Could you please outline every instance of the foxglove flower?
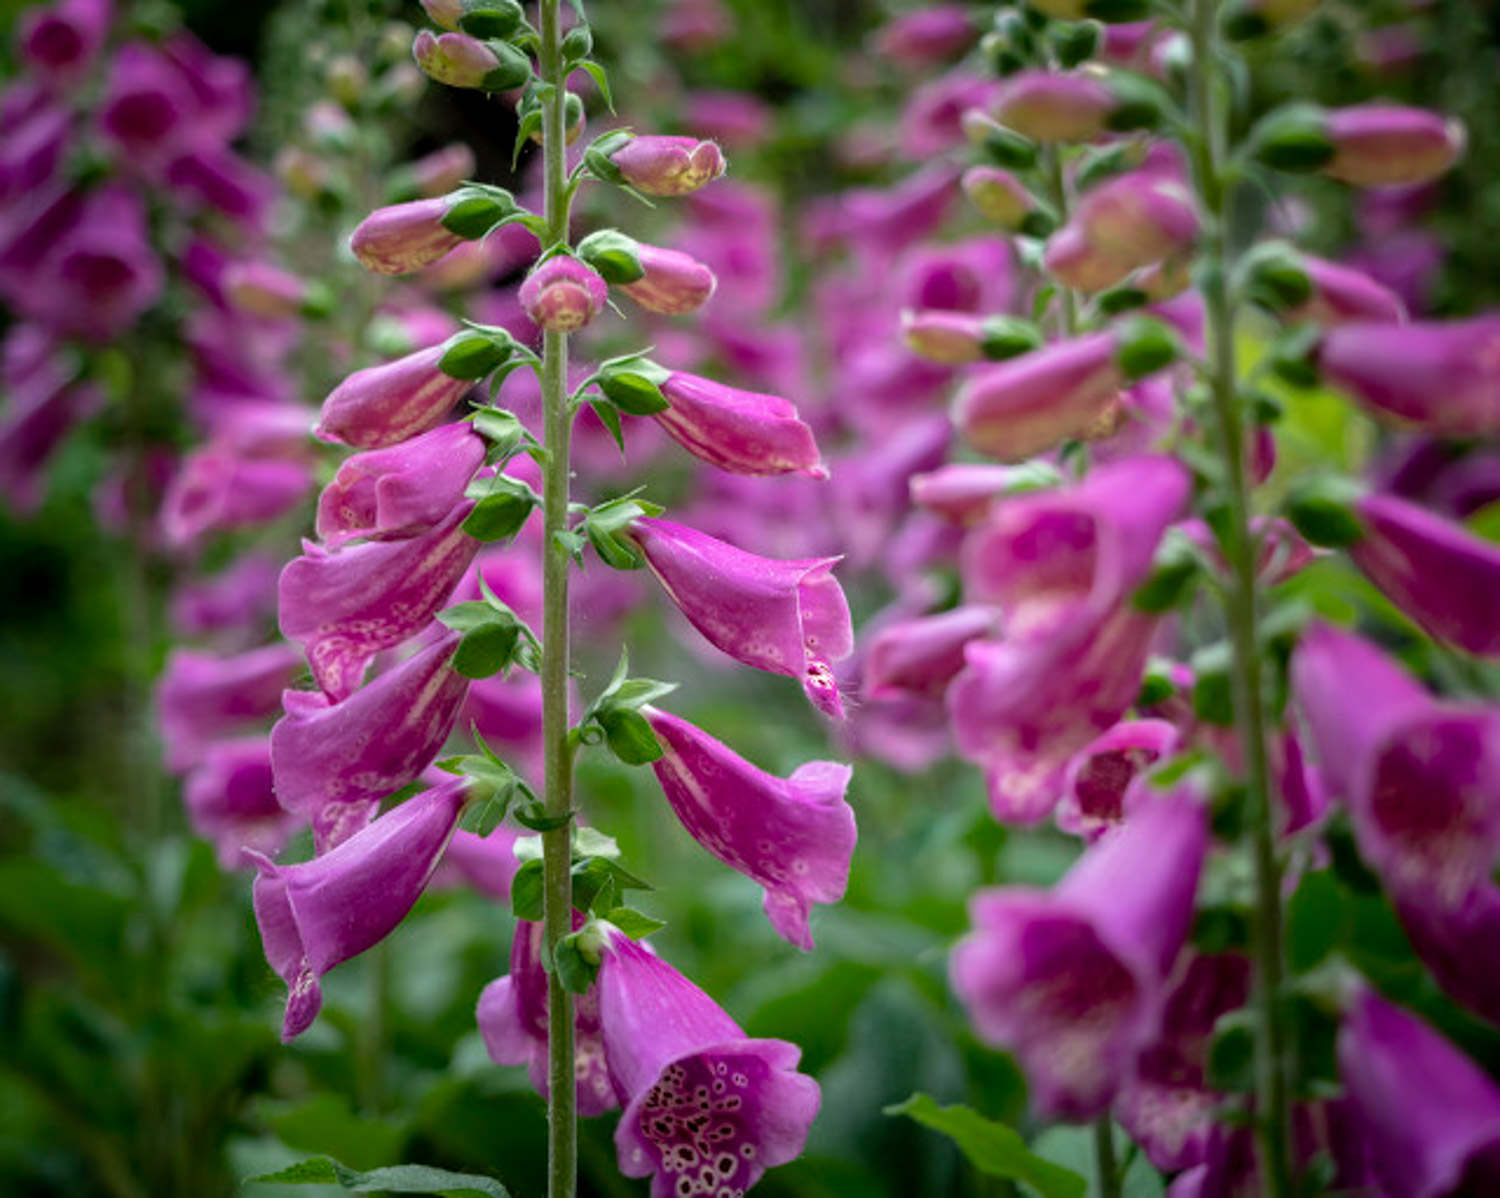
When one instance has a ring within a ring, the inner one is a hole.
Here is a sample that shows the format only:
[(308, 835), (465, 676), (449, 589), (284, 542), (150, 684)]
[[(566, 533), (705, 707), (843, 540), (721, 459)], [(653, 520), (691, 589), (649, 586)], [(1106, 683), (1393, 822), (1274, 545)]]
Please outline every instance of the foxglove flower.
[(1311, 320), (1327, 328), (1339, 324), (1360, 321), (1394, 324), (1406, 321), (1405, 305), (1396, 293), (1364, 272), (1343, 264), (1304, 254), (1299, 259), (1310, 280), (1312, 292), (1310, 300), (1293, 314), (1298, 317)]
[(973, 640), (993, 635), (997, 622), (993, 610), (973, 605), (886, 626), (869, 644), (863, 672), (863, 695), (870, 698), (894, 697), (905, 694), (940, 700), (949, 684), (965, 665), (964, 647)]
[(643, 709), (664, 753), (652, 766), (671, 807), (690, 835), (722, 862), (765, 888), (764, 911), (779, 935), (806, 952), (814, 947), (808, 923), (811, 904), (837, 902), (845, 892), (856, 833), (854, 814), (844, 798), (852, 771), (848, 765), (825, 761), (807, 762), (785, 779), (762, 771), (692, 724), (666, 712), (650, 707)]
[(320, 438), (366, 449), (387, 448), (440, 424), (473, 383), (448, 376), (438, 366), (444, 355), (442, 346), (434, 346), (384, 364), (358, 371), (345, 378), (326, 398), (315, 434)]
[[(513, 936), (509, 974), (487, 984), (477, 1005), (477, 1020), (488, 1055), (497, 1065), (526, 1066), (532, 1084), (543, 1099), (549, 1096), (548, 1059), (548, 979), (542, 963), (542, 924), (519, 919)], [(579, 1113), (585, 1117), (599, 1116), (620, 1106), (606, 1063), (600, 1028), (598, 991), (592, 990), (574, 998), (575, 1038), (575, 1074)], [(582, 918), (574, 912), (574, 930), (582, 925)]]
[(509, 903), (514, 878), (521, 864), (515, 853), (515, 846), (521, 834), (501, 823), (485, 837), (460, 829), (455, 832), (447, 850), (438, 876), (434, 878), (434, 886), (463, 884), (484, 895), (504, 903)]
[(1198, 233), (1199, 221), (1190, 190), (1170, 172), (1144, 169), (1109, 180), (1086, 194), (1068, 224), (1049, 241), (1045, 258), (1048, 269), (1067, 285), (1086, 292), (1100, 291), (1123, 280), (1133, 270), (1159, 262), (1190, 247)]
[(1291, 664), (1294, 693), (1311, 730), (1324, 777), (1347, 801), (1360, 851), (1397, 896), (1421, 895), (1424, 904), (1457, 911), (1475, 887), (1486, 880), (1500, 848), (1500, 710), (1438, 702), (1365, 640), (1325, 625), (1315, 625), (1305, 633)]
[(1179, 792), (1144, 805), (1117, 833), (1094, 844), (1050, 892), (1017, 887), (984, 889), (969, 904), (975, 929), (956, 946), (951, 961), (951, 980), (983, 1040), (1014, 1051), (1027, 1075), (1038, 1116), (1084, 1121), (1105, 1112), (1138, 1056), (1160, 1033), (1167, 979), (1191, 925), (1194, 896), (1208, 841), (1206, 812), (1193, 796)]
[(794, 404), (778, 396), (741, 390), (692, 374), (675, 371), (661, 384), (661, 392), (671, 406), (653, 415), (659, 425), (691, 454), (712, 465), (734, 473), (759, 476), (796, 473), (819, 479), (828, 477), (810, 427), (801, 420)]
[(877, 53), (903, 65), (913, 67), (938, 64), (957, 56), (976, 40), (977, 30), (967, 8), (958, 4), (941, 4), (904, 13), (885, 23), (876, 34), (874, 48)]
[(1414, 1016), (1365, 989), (1353, 1001), (1338, 1039), (1339, 1068), (1356, 1118), (1361, 1126), (1376, 1176), (1388, 1193), (1408, 1198), (1431, 1198), (1460, 1193), (1494, 1193), (1500, 1186), (1500, 1088), (1460, 1050)]
[(321, 694), (289, 690), (282, 696), (286, 714), (272, 729), (271, 747), (277, 797), (284, 807), (310, 820), (320, 853), (341, 843), (367, 824), (381, 799), (412, 782), (433, 761), (451, 731), (469, 683), (448, 664), (460, 638), (450, 632), (341, 701), (332, 704)]
[(502, 63), (493, 50), (482, 41), (462, 33), (452, 32), (435, 35), (425, 29), (418, 32), (412, 47), (413, 58), (424, 73), (437, 82), (460, 88), (484, 88), (493, 74), (501, 69)]
[(930, 472), (914, 475), (909, 480), (910, 499), (914, 505), (932, 512), (953, 523), (971, 525), (983, 519), (995, 499), (1016, 487), (1028, 477), (1024, 469), (986, 463), (950, 463)]
[(274, 791), (268, 738), (264, 735), (218, 742), (210, 746), (184, 782), (183, 797), (194, 832), (215, 844), (220, 865), (225, 870), (239, 869), (248, 864), (244, 849), (272, 855), (279, 852), (297, 826), (297, 820), (278, 804)]
[(277, 578), (281, 564), (269, 554), (243, 555), (219, 573), (187, 583), (175, 589), (171, 599), (170, 621), (173, 628), (191, 637), (213, 633), (255, 629), (274, 613)]
[(408, 202), (378, 209), (362, 220), (351, 236), (350, 248), (363, 266), (374, 272), (389, 275), (408, 274), (435, 263), (464, 241), (463, 237), (449, 229), (443, 222), (452, 204), (445, 196)]
[(544, 330), (567, 333), (576, 331), (590, 322), (607, 303), (608, 293), (604, 280), (593, 268), (565, 253), (547, 259), (530, 272), (519, 288), (518, 297), (529, 320)]
[(993, 166), (982, 165), (969, 168), (962, 177), (961, 186), (966, 196), (983, 217), (1010, 231), (1048, 231), (1037, 227), (1036, 221), (1041, 215), (1041, 205), (1029, 189), (1012, 173)]
[(445, 425), (395, 446), (353, 455), (342, 462), (334, 478), (320, 495), (315, 531), (329, 548), (336, 548), (354, 537), (407, 537), (441, 523), (463, 499), (466, 487), (484, 460), (487, 445), (467, 421)]
[(847, 600), (831, 572), (839, 557), (787, 560), (759, 557), (685, 526), (653, 518), (636, 519), (630, 532), (643, 553), (646, 564), (679, 609), (710, 643), (748, 666), (799, 679), (813, 705), (835, 718), (842, 718), (842, 705), (831, 665), (852, 653), (853, 637)]
[(61, 0), (55, 4), (34, 6), (25, 11), (18, 20), (18, 56), (33, 69), (55, 83), (63, 84), (76, 79), (92, 60), (102, 45), (108, 32), (112, 11), (110, 0)]
[(200, 761), (211, 743), (230, 733), (243, 731), (245, 725), (275, 713), (282, 692), (304, 669), (301, 654), (291, 645), (278, 643), (226, 658), (188, 649), (175, 649), (169, 654), (157, 687), (158, 721), (165, 746), (168, 769), (183, 771)]
[(626, 1108), (614, 1134), (620, 1169), (627, 1177), (653, 1176), (651, 1198), (679, 1198), (747, 1192), (767, 1170), (799, 1156), (820, 1103), (820, 1089), (812, 1078), (796, 1072), (801, 1050), (786, 1041), (751, 1039), (705, 993), (646, 948), (608, 927), (597, 984), (599, 1013), (607, 1064)]
[(638, 246), (639, 262), (645, 272), (643, 277), (620, 288), (637, 303), (650, 311), (668, 315), (686, 314), (701, 308), (712, 296), (717, 286), (717, 279), (713, 271), (689, 255), (679, 251), (643, 244)]
[(124, 160), (158, 170), (189, 134), (190, 98), (180, 77), (166, 57), (156, 48), (140, 42), (129, 42), (114, 53), (98, 119), (101, 130)]
[(1433, 637), (1480, 656), (1500, 658), (1500, 613), (1494, 600), (1500, 592), (1500, 547), (1418, 506), (1391, 495), (1371, 493), (1354, 504), (1364, 535), (1347, 549), (1352, 561), (1401, 609)]
[(1109, 117), (1118, 105), (1115, 95), (1102, 79), (1080, 72), (1067, 72), (1035, 69), (1020, 71), (1006, 79), (990, 111), (1001, 123), (1036, 142), (1084, 142), (1092, 140), (1107, 130)]
[(167, 543), (175, 548), (193, 544), (209, 533), (268, 523), (297, 506), (312, 488), (314, 479), (311, 466), (306, 461), (241, 456), (214, 442), (188, 453), (168, 487), (159, 519)]
[(1323, 168), (1326, 174), (1357, 186), (1368, 187), (1418, 184), (1435, 178), (1447, 170), (1462, 152), (1466, 139), (1461, 123), (1425, 110), (1395, 105), (1374, 103), (1337, 109), (1326, 113), (1325, 132), (1335, 151), (1333, 159)]
[(1327, 331), (1317, 352), (1317, 364), (1323, 375), (1379, 415), (1428, 432), (1454, 437), (1494, 436), (1500, 433), (1500, 316), (1489, 314), (1464, 320), (1415, 322), (1400, 327), (1385, 323), (1353, 322)]
[(278, 587), (281, 634), (304, 646), (315, 681), (334, 702), (341, 700), (358, 686), (371, 659), (380, 650), (396, 646), (425, 627), (452, 594), (481, 544), (461, 529), (473, 505), (463, 502), (441, 523), (421, 535), (391, 541), (373, 541), (331, 552), (313, 543), (304, 541), (304, 552), (283, 570)]
[(254, 908), (268, 962), (290, 987), (281, 1038), (288, 1044), (314, 1021), (322, 1005), (321, 977), (333, 967), (375, 946), (396, 928), (422, 894), (459, 820), (466, 798), (468, 779), (456, 778), (406, 801), (333, 849), (309, 861), (291, 865), (278, 865), (259, 853), (249, 853), (259, 872), (253, 890)]
[(1164, 720), (1124, 720), (1080, 750), (1068, 764), (1063, 782), (1063, 793), (1055, 814), (1058, 827), (1093, 842), (1127, 818), (1127, 792), (1149, 767), (1175, 753), (1181, 737), (1176, 727)]
[(221, 277), (224, 294), (229, 304), (240, 312), (267, 319), (289, 319), (303, 313), (309, 304), (315, 303), (317, 297), (306, 281), (265, 261), (245, 261), (230, 265)]
[(686, 195), (698, 190), (724, 173), (726, 164), (722, 153), (716, 143), (678, 136), (643, 136), (632, 138), (608, 157), (620, 172), (624, 182), (647, 195), (669, 197)]

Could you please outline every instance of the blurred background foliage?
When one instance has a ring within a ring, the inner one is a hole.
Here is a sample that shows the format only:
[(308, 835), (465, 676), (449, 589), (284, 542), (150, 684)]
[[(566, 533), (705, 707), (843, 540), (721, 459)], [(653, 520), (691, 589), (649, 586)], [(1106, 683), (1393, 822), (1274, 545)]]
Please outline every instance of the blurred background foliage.
[[(22, 525), (0, 512), (0, 1193), (17, 1196), (209, 1197), (240, 1192), (239, 1180), (313, 1153), (328, 1153), (359, 1169), (412, 1160), (495, 1175), (520, 1197), (543, 1192), (543, 1107), (521, 1072), (489, 1064), (472, 1016), (481, 986), (507, 968), (511, 918), (505, 907), (462, 890), (430, 893), (388, 944), (329, 976), (324, 1017), (290, 1050), (276, 1042), (283, 988), (265, 964), (249, 904), (249, 876), (221, 874), (209, 847), (188, 835), (175, 794), (153, 766), (149, 690), (166, 648), (162, 630), (138, 619), (140, 575), (129, 544), (97, 527), (89, 502), (107, 447), (87, 432), (63, 450), (38, 518)], [(1009, 1058), (979, 1046), (945, 984), (946, 949), (964, 924), (964, 900), (979, 883), (1053, 881), (1075, 851), (1061, 836), (1008, 834), (987, 816), (977, 772), (950, 762), (916, 778), (864, 760), (852, 793), (862, 832), (847, 900), (816, 917), (817, 952), (806, 957), (777, 940), (761, 915), (759, 890), (708, 860), (670, 816), (650, 775), (587, 758), (579, 775), (582, 805), (656, 888), (640, 905), (669, 923), (655, 942), (754, 1034), (795, 1040), (825, 1094), (808, 1153), (761, 1183), (763, 1198), (1000, 1194), (1008, 1191), (965, 1168), (948, 1141), (880, 1110), (919, 1089), (1008, 1123), (1024, 1123), (1025, 1087)], [(1346, 103), (1376, 91), (1438, 103), (1468, 120), (1472, 151), (1444, 185), (1436, 226), (1450, 252), (1433, 308), (1467, 312), (1500, 299), (1500, 129), (1493, 96), (1500, 60), (1494, 7), (1438, 0), (1436, 50), (1392, 83), (1350, 71), (1350, 14), (1331, 3), (1257, 68), (1258, 88)], [(851, 121), (891, 119), (901, 80), (850, 78), (851, 54), (890, 13), (877, 0), (731, 0), (740, 31), (732, 41), (677, 64), (686, 85), (746, 90), (776, 107), (775, 133), (735, 170), (798, 202), (867, 178), (829, 150)], [(214, 49), (253, 60), (264, 100), (253, 144), (267, 158), (323, 84), (309, 64), (326, 27), (418, 16), (416, 4), (183, 0), (180, 17)], [(763, 766), (782, 772), (831, 748), (780, 679), (707, 668), (648, 611), (630, 630), (642, 671), (683, 681), (684, 711)], [(1293, 920), (1294, 952), (1314, 964), (1333, 942), (1356, 944), (1362, 963), (1493, 1067), (1500, 1062), (1500, 1038), (1440, 999), (1369, 880), (1336, 862)], [(504, 105), (433, 87), (408, 119), (391, 124), (397, 160), (454, 139), (474, 145), (483, 178), (507, 181), (513, 118)], [(593, 2), (591, 17), (616, 93), (634, 108), (661, 71), (648, 5)], [(1354, 439), (1346, 405), (1302, 394), (1288, 398), (1289, 451), (1355, 466), (1371, 447)], [(616, 1172), (609, 1119), (586, 1121), (580, 1141), (585, 1194), (630, 1195), (645, 1191)], [(1388, 615), (1396, 639), (1404, 623), (1347, 569), (1329, 564), (1291, 583), (1318, 606), (1349, 601)], [(1306, 184), (1314, 243), (1335, 250), (1350, 234), (1347, 201)], [(1037, 1148), (1084, 1170), (1086, 1132), (1048, 1131)], [(1153, 1172), (1130, 1174), (1133, 1198), (1162, 1192)], [(1, 2), (4, 42), (21, 3)], [(254, 1198), (315, 1191), (248, 1186)], [(791, 255), (788, 307), (804, 282)]]

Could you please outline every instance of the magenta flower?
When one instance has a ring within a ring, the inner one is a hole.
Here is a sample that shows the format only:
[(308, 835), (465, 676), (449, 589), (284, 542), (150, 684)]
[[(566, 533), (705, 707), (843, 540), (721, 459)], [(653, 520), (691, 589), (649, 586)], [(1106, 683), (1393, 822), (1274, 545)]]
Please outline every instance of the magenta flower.
[(1396, 605), (1435, 638), (1480, 656), (1500, 658), (1500, 612), (1496, 611), (1495, 596), (1500, 593), (1500, 547), (1418, 506), (1393, 496), (1375, 493), (1358, 500), (1354, 506), (1364, 533), (1347, 551), (1353, 561)]
[(332, 968), (378, 944), (399, 925), (424, 890), (456, 826), (466, 800), (468, 779), (456, 778), (406, 801), (334, 848), (309, 861), (281, 867), (259, 853), (249, 853), (259, 872), (253, 890), (254, 908), (268, 962), (289, 988), (281, 1039), (288, 1044), (310, 1026), (322, 1006), (321, 977)]
[(1048, 269), (1067, 285), (1086, 292), (1097, 292), (1122, 281), (1131, 271), (1156, 263), (1189, 248), (1197, 236), (1199, 221), (1190, 190), (1173, 174), (1162, 170), (1142, 169), (1110, 180), (1086, 193), (1069, 223), (1049, 240), (1045, 259)]
[(621, 174), (624, 182), (646, 195), (670, 197), (686, 195), (698, 190), (724, 173), (726, 165), (722, 152), (714, 142), (679, 136), (644, 136), (632, 138), (608, 157)]
[(597, 985), (601, 1029), (609, 1072), (626, 1107), (615, 1134), (620, 1171), (627, 1177), (653, 1176), (651, 1198), (672, 1198), (691, 1193), (747, 1192), (769, 1168), (789, 1162), (801, 1153), (820, 1104), (820, 1089), (812, 1078), (795, 1071), (801, 1050), (786, 1041), (751, 1039), (705, 993), (645, 947), (608, 928)]
[(76, 79), (90, 63), (104, 42), (112, 16), (111, 0), (60, 0), (50, 5), (37, 5), (26, 10), (18, 20), (17, 55), (42, 76), (57, 84), (64, 84)]
[(413, 58), (424, 73), (437, 82), (459, 88), (481, 88), (491, 74), (501, 67), (500, 59), (484, 42), (462, 33), (449, 32), (438, 35), (424, 29), (417, 33), (412, 46)]
[(465, 885), (481, 894), (504, 903), (509, 903), (514, 878), (521, 865), (514, 852), (520, 832), (501, 823), (485, 837), (460, 829), (454, 833), (438, 875), (434, 879), (434, 886)]
[(305, 280), (266, 261), (250, 260), (232, 264), (225, 269), (222, 278), (224, 297), (233, 308), (248, 315), (271, 319), (289, 319), (299, 315), (312, 296)]
[(581, 261), (566, 254), (559, 254), (546, 259), (530, 272), (519, 288), (518, 297), (529, 320), (544, 330), (569, 333), (586, 326), (608, 302), (608, 290), (604, 280), (595, 270)]
[(986, 463), (950, 463), (932, 471), (912, 476), (909, 481), (911, 502), (954, 523), (968, 525), (979, 522), (988, 512), (994, 500), (1012, 488), (1024, 476), (1016, 468)]
[(158, 683), (157, 694), (158, 719), (169, 770), (183, 771), (198, 763), (213, 742), (277, 711), (282, 691), (293, 682), (305, 667), (300, 653), (291, 645), (277, 643), (226, 658), (195, 650), (175, 649), (169, 654)]
[(1018, 72), (1004, 81), (991, 108), (991, 113), (1004, 125), (1037, 142), (1084, 142), (1092, 140), (1106, 131), (1108, 119), (1118, 104), (1114, 94), (1100, 78), (1083, 73), (1032, 69)]
[(419, 535), (397, 540), (371, 541), (332, 552), (306, 541), (303, 554), (284, 567), (278, 587), (281, 634), (303, 645), (315, 680), (334, 703), (344, 698), (358, 686), (371, 659), (378, 651), (398, 645), (426, 627), (452, 594), (481, 544), (461, 529), (473, 505), (466, 502), (454, 508), (442, 523)]
[(325, 400), (315, 434), (320, 438), (366, 449), (386, 448), (440, 424), (473, 383), (448, 376), (438, 368), (444, 353), (442, 346), (434, 346), (384, 364), (360, 370), (344, 379)]
[(1207, 813), (1191, 794), (1161, 797), (1139, 809), (1118, 831), (1089, 848), (1051, 892), (1014, 886), (979, 891), (969, 906), (975, 929), (956, 946), (951, 959), (951, 981), (983, 1040), (1014, 1052), (1027, 1075), (1038, 1116), (1083, 1121), (1105, 1112), (1141, 1052), (1159, 1036), (1169, 974), (1189, 931), (1198, 879), (1208, 842)]
[(413, 781), (433, 761), (452, 729), (469, 683), (448, 664), (459, 638), (448, 633), (336, 704), (319, 693), (287, 690), (282, 697), (286, 713), (271, 731), (271, 747), (277, 797), (283, 806), (311, 821), (319, 851), (325, 852), (367, 825), (381, 799)]
[[(542, 964), (542, 924), (520, 919), (517, 923), (512, 943), (509, 974), (491, 981), (482, 992), (477, 1007), (477, 1020), (489, 1057), (498, 1065), (525, 1066), (533, 1086), (544, 1099), (549, 1096), (547, 975)], [(592, 990), (574, 998), (575, 1026), (575, 1073), (579, 1111), (585, 1118), (601, 1115), (620, 1107), (606, 1063), (601, 1035), (598, 991)], [(575, 912), (574, 929), (582, 926), (583, 919)]]
[(1461, 123), (1422, 109), (1386, 104), (1372, 103), (1337, 109), (1326, 114), (1326, 132), (1336, 151), (1333, 160), (1323, 168), (1327, 174), (1356, 186), (1367, 187), (1416, 184), (1433, 179), (1445, 172), (1464, 150), (1465, 136)]
[(161, 529), (168, 544), (175, 547), (190, 546), (209, 533), (268, 523), (299, 505), (315, 483), (311, 466), (305, 461), (274, 458), (243, 457), (212, 442), (187, 454), (168, 487), (160, 514)]
[(443, 222), (450, 208), (450, 201), (445, 197), (418, 200), (379, 208), (363, 219), (351, 235), (349, 247), (364, 267), (379, 274), (398, 275), (412, 273), (436, 262), (463, 242), (464, 238), (448, 229)]
[(717, 859), (761, 885), (765, 889), (764, 911), (779, 935), (806, 952), (813, 948), (808, 919), (812, 903), (834, 903), (843, 897), (856, 838), (854, 813), (844, 798), (852, 771), (848, 765), (825, 761), (806, 762), (785, 779), (762, 771), (692, 724), (666, 712), (650, 707), (643, 709), (664, 752), (652, 765), (670, 805), (689, 834)]
[(810, 426), (801, 420), (794, 404), (778, 396), (740, 390), (691, 373), (675, 371), (661, 385), (661, 392), (671, 406), (653, 415), (657, 422), (671, 437), (700, 460), (733, 473), (760, 476), (797, 473), (820, 479), (828, 476)]
[(353, 455), (342, 462), (334, 478), (320, 495), (316, 523), (317, 534), (331, 550), (359, 536), (386, 539), (417, 534), (442, 522), (463, 500), (465, 489), (485, 458), (486, 444), (468, 422), (458, 422), (440, 427), (398, 445)]
[(214, 210), (250, 232), (259, 232), (264, 226), (274, 194), (274, 185), (271, 179), (230, 151), (208, 147), (191, 150), (172, 160), (167, 169), (167, 181), (173, 189), (177, 200), (190, 211), (206, 207)]
[(1339, 1067), (1376, 1176), (1386, 1192), (1406, 1198), (1431, 1198), (1460, 1193), (1494, 1193), (1500, 1186), (1500, 1089), (1473, 1061), (1418, 1018), (1364, 989), (1348, 1009), (1338, 1042)]
[(678, 608), (709, 642), (746, 665), (798, 679), (815, 707), (836, 718), (842, 718), (842, 705), (831, 665), (852, 653), (853, 637), (848, 606), (843, 591), (831, 572), (839, 557), (787, 560), (759, 557), (685, 526), (653, 518), (639, 518), (630, 527), (648, 567)]
[(1312, 320), (1326, 327), (1357, 321), (1366, 321), (1392, 324), (1406, 321), (1406, 308), (1398, 294), (1362, 271), (1349, 266), (1302, 253), (1299, 260), (1307, 273), (1312, 287), (1312, 297), (1295, 315)]
[(109, 76), (99, 115), (99, 126), (125, 160), (158, 170), (194, 131), (190, 127), (192, 100), (182, 79), (165, 55), (153, 46), (140, 42), (130, 42), (119, 48), (111, 59)]
[(1093, 842), (1126, 819), (1130, 805), (1126, 794), (1149, 767), (1175, 753), (1181, 738), (1177, 728), (1164, 720), (1145, 719), (1120, 722), (1078, 752), (1068, 764), (1063, 782), (1063, 792), (1055, 816), (1058, 827)]
[(1500, 847), (1500, 710), (1435, 701), (1408, 675), (1362, 639), (1325, 625), (1315, 625), (1305, 633), (1291, 664), (1294, 693), (1310, 728), (1324, 778), (1347, 802), (1360, 851), (1396, 896), (1420, 896), (1422, 904), (1456, 912), (1476, 886), (1487, 881)]
[(886, 626), (869, 642), (863, 673), (863, 697), (880, 698), (911, 695), (940, 700), (954, 677), (965, 667), (964, 647), (971, 641), (993, 635), (998, 624), (994, 611), (973, 605)]
[(183, 783), (183, 799), (195, 834), (214, 843), (221, 868), (228, 871), (249, 865), (244, 849), (270, 855), (280, 852), (299, 821), (278, 804), (274, 793), (269, 742), (265, 735), (213, 743)]
[(268, 553), (242, 555), (219, 573), (185, 583), (175, 589), (171, 599), (170, 622), (175, 631), (191, 636), (256, 628), (274, 613), (277, 578), (281, 563)]
[(1317, 355), (1320, 372), (1377, 414), (1429, 432), (1455, 437), (1494, 436), (1500, 433), (1500, 316), (1489, 314), (1464, 320), (1415, 322), (1402, 326), (1380, 323), (1354, 322), (1330, 330), (1323, 339)]
[(1491, 965), (1493, 946), (1500, 935), (1500, 887), (1487, 880), (1476, 884), (1456, 907), (1435, 902), (1420, 886), (1392, 895), (1398, 916), (1416, 954), (1448, 995), (1493, 1024), (1500, 1024), (1500, 977)]
[(696, 311), (709, 301), (717, 286), (717, 279), (712, 270), (689, 255), (679, 251), (643, 244), (638, 246), (638, 257), (645, 274), (637, 281), (623, 285), (621, 289), (645, 309), (662, 314), (679, 315)]
[(873, 48), (877, 53), (903, 65), (914, 67), (939, 64), (959, 55), (975, 40), (978, 31), (968, 9), (959, 4), (940, 4), (904, 13), (891, 19), (876, 32)]

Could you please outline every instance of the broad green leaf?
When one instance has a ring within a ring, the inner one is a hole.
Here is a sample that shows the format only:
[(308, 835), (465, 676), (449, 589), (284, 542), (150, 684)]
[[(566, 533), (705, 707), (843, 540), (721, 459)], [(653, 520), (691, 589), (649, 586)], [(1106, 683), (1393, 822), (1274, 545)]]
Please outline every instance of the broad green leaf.
[(336, 1184), (353, 1193), (381, 1192), (442, 1195), (446, 1198), (509, 1198), (509, 1192), (495, 1179), (475, 1174), (463, 1174), (421, 1165), (397, 1165), (361, 1172), (349, 1168), (330, 1158), (317, 1158), (300, 1162), (281, 1170), (249, 1179), (256, 1182), (282, 1184)]
[(949, 1137), (975, 1167), (985, 1174), (1025, 1182), (1046, 1198), (1083, 1198), (1087, 1187), (1084, 1178), (1033, 1153), (1013, 1128), (989, 1120), (964, 1105), (939, 1106), (928, 1094), (916, 1093), (904, 1102), (884, 1109), (887, 1115), (905, 1115)]

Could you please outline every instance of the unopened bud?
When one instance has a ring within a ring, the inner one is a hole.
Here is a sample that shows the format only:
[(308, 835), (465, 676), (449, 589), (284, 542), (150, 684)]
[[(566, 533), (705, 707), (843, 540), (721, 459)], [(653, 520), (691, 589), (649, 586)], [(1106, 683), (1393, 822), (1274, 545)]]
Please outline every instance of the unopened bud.
[(723, 174), (727, 164), (717, 143), (686, 137), (662, 136), (640, 136), (631, 139), (609, 154), (609, 159), (626, 184), (647, 195), (662, 196), (679, 196), (692, 193)]
[(978, 211), (988, 219), (1006, 230), (1036, 237), (1046, 236), (1056, 224), (1054, 219), (1024, 184), (1014, 174), (996, 167), (981, 165), (968, 169), (960, 180), (963, 190)]
[(573, 332), (590, 322), (607, 303), (607, 287), (602, 277), (589, 266), (565, 253), (547, 259), (536, 267), (521, 285), (517, 296), (527, 316), (542, 329), (554, 332)]
[(1335, 153), (1324, 170), (1333, 177), (1360, 187), (1409, 185), (1430, 181), (1445, 172), (1462, 152), (1466, 140), (1462, 124), (1424, 109), (1384, 104), (1366, 104), (1327, 112), (1327, 133)]

